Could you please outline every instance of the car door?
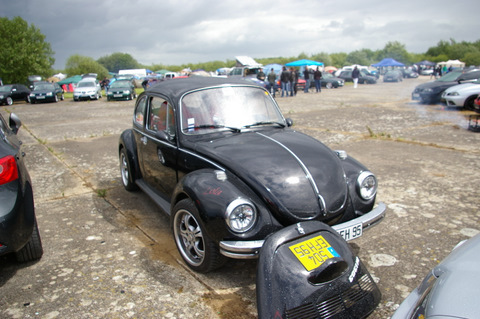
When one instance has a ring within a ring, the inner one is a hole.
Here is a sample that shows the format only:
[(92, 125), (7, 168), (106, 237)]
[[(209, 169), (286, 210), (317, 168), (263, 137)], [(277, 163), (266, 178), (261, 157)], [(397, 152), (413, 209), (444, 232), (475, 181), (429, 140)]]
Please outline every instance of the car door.
[(175, 127), (175, 119), (173, 107), (167, 100), (159, 96), (149, 96), (147, 99), (147, 117), (145, 123), (145, 133), (138, 145), (138, 150), (141, 155), (141, 160), (143, 168), (143, 177), (146, 182), (159, 193), (170, 196), (177, 182), (177, 171), (178, 149), (176, 144)]

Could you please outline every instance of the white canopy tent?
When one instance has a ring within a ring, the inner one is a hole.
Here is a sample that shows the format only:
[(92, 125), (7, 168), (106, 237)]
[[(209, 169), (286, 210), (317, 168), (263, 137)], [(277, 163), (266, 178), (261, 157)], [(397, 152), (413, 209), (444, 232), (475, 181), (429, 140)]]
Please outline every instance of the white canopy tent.
[(460, 61), (458, 59), (456, 60), (449, 60), (445, 62), (439, 62), (438, 65), (444, 67), (442, 66), (446, 66), (447, 68), (451, 66), (454, 67), (458, 67), (462, 68), (465, 67), (465, 63)]

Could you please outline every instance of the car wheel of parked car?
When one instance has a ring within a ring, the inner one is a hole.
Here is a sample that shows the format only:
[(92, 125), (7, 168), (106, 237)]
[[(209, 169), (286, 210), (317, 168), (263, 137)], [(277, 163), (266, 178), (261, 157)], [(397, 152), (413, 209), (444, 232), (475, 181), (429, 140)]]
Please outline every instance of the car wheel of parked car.
[(120, 167), (122, 183), (125, 189), (129, 191), (133, 191), (138, 189), (138, 187), (133, 180), (134, 176), (128, 157), (127, 152), (125, 148), (122, 148), (120, 152)]
[(472, 110), (476, 109), (474, 107), (474, 102), (477, 97), (478, 96), (472, 96), (468, 98), (465, 101), (464, 105), (464, 109), (468, 110)]
[(177, 203), (174, 208), (172, 214), (172, 224), (174, 235), (176, 245), (183, 259), (192, 270), (204, 273), (211, 271), (223, 265), (225, 257), (221, 255), (216, 244), (208, 237), (201, 222), (198, 211), (191, 199), (184, 199)]
[(17, 261), (21, 262), (25, 262), (35, 260), (40, 258), (43, 254), (43, 249), (37, 223), (35, 218), (34, 223), (33, 231), (30, 239), (24, 247), (15, 254)]
[(64, 94), (62, 92), (61, 97), (62, 102), (64, 99)]
[(57, 102), (59, 101), (58, 95), (55, 94), (55, 98), (54, 96), (55, 102)]
[(326, 87), (327, 89), (331, 89), (333, 86), (334, 85), (330, 82), (328, 82), (327, 84), (326, 82)]
[(13, 99), (11, 97), (7, 97), (6, 101), (7, 105), (12, 105), (13, 103)]

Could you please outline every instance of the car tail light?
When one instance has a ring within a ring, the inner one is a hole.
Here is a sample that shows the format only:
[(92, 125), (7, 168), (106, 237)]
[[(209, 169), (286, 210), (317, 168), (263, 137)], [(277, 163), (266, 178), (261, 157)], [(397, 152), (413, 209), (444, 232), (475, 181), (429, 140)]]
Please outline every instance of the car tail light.
[(2, 185), (8, 183), (17, 179), (18, 177), (18, 171), (16, 163), (14, 156), (9, 155), (0, 159), (0, 185)]

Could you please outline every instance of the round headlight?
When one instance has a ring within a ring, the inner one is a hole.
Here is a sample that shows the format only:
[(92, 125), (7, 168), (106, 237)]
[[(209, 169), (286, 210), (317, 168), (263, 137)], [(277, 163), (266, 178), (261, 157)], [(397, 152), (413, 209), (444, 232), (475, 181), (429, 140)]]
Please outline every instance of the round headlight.
[(364, 171), (358, 176), (357, 181), (357, 189), (359, 194), (361, 198), (365, 200), (369, 200), (373, 198), (376, 194), (377, 190), (377, 182), (376, 178), (372, 173), (368, 171)]
[(236, 199), (228, 205), (225, 215), (226, 222), (229, 228), (233, 231), (238, 233), (242, 233), (250, 230), (253, 226), (256, 220), (256, 211), (254, 205), (250, 202), (244, 199)]

